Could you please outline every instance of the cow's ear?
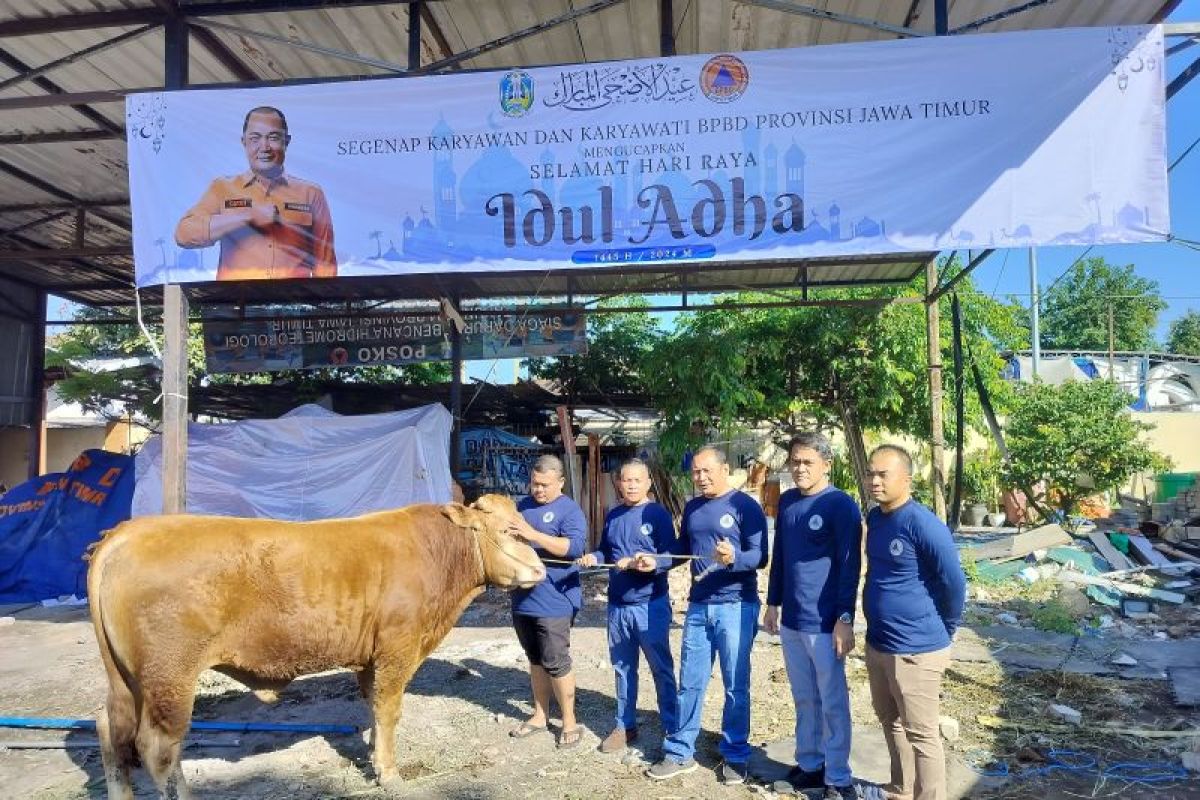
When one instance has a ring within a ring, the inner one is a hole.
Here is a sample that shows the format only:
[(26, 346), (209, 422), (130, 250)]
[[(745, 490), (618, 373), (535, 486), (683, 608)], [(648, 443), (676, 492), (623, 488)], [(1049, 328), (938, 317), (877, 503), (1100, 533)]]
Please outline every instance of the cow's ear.
[(476, 512), (459, 503), (448, 503), (441, 507), (442, 514), (455, 524), (461, 527), (476, 530), (480, 527)]

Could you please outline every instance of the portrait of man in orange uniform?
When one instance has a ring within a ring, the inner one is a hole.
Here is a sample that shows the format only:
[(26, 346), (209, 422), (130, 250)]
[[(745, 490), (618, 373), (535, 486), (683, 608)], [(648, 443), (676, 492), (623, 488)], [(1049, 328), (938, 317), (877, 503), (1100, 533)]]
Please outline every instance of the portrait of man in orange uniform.
[(176, 243), (182, 248), (203, 248), (221, 244), (217, 280), (334, 277), (337, 273), (331, 215), (321, 187), (285, 172), (284, 161), (291, 138), (284, 113), (275, 107), (262, 106), (251, 109), (244, 119), (241, 141), (249, 163), (249, 170), (233, 176), (214, 179), (199, 201), (180, 219), (175, 232)]

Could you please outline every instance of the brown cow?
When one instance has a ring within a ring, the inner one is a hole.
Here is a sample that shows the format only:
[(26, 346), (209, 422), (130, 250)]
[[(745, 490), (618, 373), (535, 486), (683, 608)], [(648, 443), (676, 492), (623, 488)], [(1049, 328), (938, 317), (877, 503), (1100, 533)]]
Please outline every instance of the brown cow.
[(268, 701), (295, 677), (338, 667), (353, 668), (374, 715), (372, 763), (381, 782), (398, 779), (393, 742), (403, 692), (416, 670), (487, 583), (507, 588), (533, 586), (546, 574), (533, 549), (504, 532), (516, 509), (510, 499), (488, 494), (474, 504), (420, 505), (348, 519), (298, 523), (256, 519), (187, 516), (143, 517), (119, 525), (93, 549), (88, 578), (89, 604), (109, 684), (105, 713), (99, 714), (98, 729), (110, 799), (133, 800), (129, 771), (139, 755), (163, 796), (190, 797), (179, 764), (181, 743), (190, 726), (196, 679), (210, 666), (237, 679)]

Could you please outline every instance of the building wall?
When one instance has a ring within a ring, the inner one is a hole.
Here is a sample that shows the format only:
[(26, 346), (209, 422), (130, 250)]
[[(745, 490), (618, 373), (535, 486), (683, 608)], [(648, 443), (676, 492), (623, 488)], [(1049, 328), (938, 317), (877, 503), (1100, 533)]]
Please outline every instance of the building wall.
[(1200, 412), (1162, 412), (1160, 413), (1133, 413), (1135, 419), (1155, 425), (1155, 429), (1146, 434), (1146, 438), (1153, 448), (1169, 456), (1173, 460), (1172, 472), (1200, 472)]
[[(104, 426), (73, 428), (51, 428), (46, 431), (46, 473), (64, 472), (81, 452), (88, 449), (103, 449), (112, 452), (125, 453), (130, 452), (130, 444), (135, 448), (149, 435), (146, 429), (139, 426), (130, 426), (123, 422), (115, 422)], [(0, 428), (0, 480), (10, 488), (27, 480), (29, 452), (29, 434), (27, 428)]]

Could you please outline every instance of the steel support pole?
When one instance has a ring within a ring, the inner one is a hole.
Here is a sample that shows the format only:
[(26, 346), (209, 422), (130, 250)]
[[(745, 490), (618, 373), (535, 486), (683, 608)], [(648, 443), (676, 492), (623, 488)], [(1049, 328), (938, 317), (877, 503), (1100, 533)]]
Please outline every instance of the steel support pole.
[(675, 56), (674, 17), (672, 0), (659, 0), (660, 42), (660, 56), (665, 57)]
[(453, 481), (458, 482), (460, 465), (460, 447), (462, 420), (462, 334), (454, 320), (447, 320), (451, 339), (451, 365), (452, 371), (450, 393), (450, 400), (452, 419), (452, 425), (449, 456), (451, 477)]
[(408, 69), (413, 72), (420, 70), (422, 58), (421, 49), (421, 40), (422, 34), (421, 15), (423, 8), (423, 0), (416, 0), (408, 5)]
[[(944, 437), (942, 356), (940, 346), (940, 316), (938, 299), (926, 301), (926, 325), (931, 434), (930, 479), (935, 513), (942, 519), (946, 520), (944, 458), (945, 441)], [(926, 297), (933, 295), (937, 289), (938, 279), (936, 260), (931, 258), (926, 264)]]
[(1040, 294), (1038, 278), (1038, 268), (1036, 248), (1029, 248), (1029, 273), (1031, 300), (1030, 307), (1031, 329), (1031, 345), (1032, 361), (1031, 376), (1036, 379), (1039, 373), (1041, 348), (1040, 343)]
[(164, 327), (162, 401), (163, 408), (162, 439), (163, 466), (162, 471), (163, 514), (177, 514), (186, 512), (186, 498), (188, 395), (187, 372), (188, 301), (180, 284), (167, 284), (164, 288)]
[[(188, 397), (187, 368), (188, 300), (179, 284), (166, 284), (163, 290), (163, 312), (164, 328), (162, 394), (162, 480), (163, 514), (179, 514), (186, 512), (186, 498)], [(182, 17), (177, 17), (166, 20), (164, 31), (165, 84), (168, 89), (182, 89), (188, 82), (188, 25)]]
[(44, 473), (46, 444), (45, 437), (46, 402), (45, 367), (45, 358), (47, 307), (47, 292), (39, 288), (36, 293), (36, 312), (31, 339), (29, 379), (30, 407), (29, 420), (30, 424), (28, 452), (29, 456), (27, 476), (30, 480)]

